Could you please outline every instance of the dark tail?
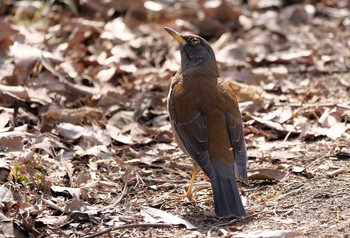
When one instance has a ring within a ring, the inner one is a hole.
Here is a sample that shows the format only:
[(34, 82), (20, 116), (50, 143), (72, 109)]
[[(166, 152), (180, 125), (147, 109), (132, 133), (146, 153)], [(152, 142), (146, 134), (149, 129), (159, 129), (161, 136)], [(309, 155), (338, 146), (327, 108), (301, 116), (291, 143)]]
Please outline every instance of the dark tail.
[(227, 217), (236, 216), (241, 217), (245, 216), (245, 210), (240, 197), (239, 191), (237, 185), (235, 175), (231, 178), (221, 178), (216, 174), (214, 179), (212, 181), (212, 188), (214, 196), (215, 212), (218, 217)]

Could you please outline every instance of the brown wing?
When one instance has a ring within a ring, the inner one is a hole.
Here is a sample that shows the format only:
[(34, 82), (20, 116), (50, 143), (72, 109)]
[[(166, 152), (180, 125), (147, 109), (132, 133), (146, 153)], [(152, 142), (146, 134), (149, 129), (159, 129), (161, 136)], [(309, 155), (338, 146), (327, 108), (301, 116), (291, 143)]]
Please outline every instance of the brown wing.
[(205, 116), (198, 112), (196, 116), (193, 119), (193, 120), (187, 123), (179, 123), (173, 122), (173, 125), (179, 139), (187, 153), (194, 159), (204, 172), (209, 178), (213, 178), (213, 169), (209, 159), (208, 146), (207, 124)]
[(234, 151), (235, 157), (235, 167), (234, 165), (236, 178), (237, 178), (246, 182), (247, 182), (247, 153), (243, 129), (243, 124), (241, 118), (237, 119), (237, 117), (233, 117), (231, 113), (227, 113), (225, 116), (227, 127), (229, 134), (231, 142), (232, 147)]
[(247, 151), (244, 136), (243, 124), (237, 101), (234, 90), (230, 86), (230, 82), (222, 80), (222, 85), (225, 85), (221, 88), (224, 92), (222, 93), (226, 96), (230, 106), (227, 113), (225, 114), (225, 118), (228, 132), (230, 137), (231, 145), (233, 149), (235, 157), (235, 162), (234, 166), (236, 179), (237, 178), (246, 182), (247, 182)]

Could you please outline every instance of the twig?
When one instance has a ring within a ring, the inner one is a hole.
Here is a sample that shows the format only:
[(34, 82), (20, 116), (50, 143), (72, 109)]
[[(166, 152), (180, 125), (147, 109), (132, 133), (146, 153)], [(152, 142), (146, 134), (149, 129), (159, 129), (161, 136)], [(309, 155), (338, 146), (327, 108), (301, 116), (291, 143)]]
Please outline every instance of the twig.
[(213, 226), (208, 230), (207, 235), (208, 238), (211, 238), (211, 233), (214, 228), (217, 228), (221, 226), (227, 226), (235, 223), (241, 221), (248, 219), (260, 214), (265, 213), (263, 212), (257, 212), (259, 213), (255, 213), (251, 215), (244, 217), (238, 217), (233, 220), (232, 220), (229, 222), (216, 225)]
[(330, 178), (332, 178), (344, 172), (345, 172), (347, 171), (343, 168), (340, 168), (336, 170), (331, 172), (326, 173), (326, 175)]
[(56, 210), (62, 212), (63, 214), (65, 210), (51, 201), (43, 198), (42, 200), (45, 204), (46, 202), (47, 207), (49, 207)]
[(67, 80), (65, 76), (58, 72), (54, 67), (52, 63), (49, 58), (45, 57), (42, 53), (41, 58), (41, 62), (44, 67), (50, 72), (59, 78), (59, 81), (66, 86), (66, 88), (71, 90), (73, 92), (85, 95), (97, 95), (99, 92), (100, 91), (96, 88), (94, 88), (82, 85), (77, 85), (72, 83)]
[(295, 209), (290, 209), (286, 210), (275, 210), (272, 212), (270, 213), (273, 215), (278, 215), (283, 216), (291, 214), (294, 210)]
[[(288, 131), (288, 132), (285, 137), (283, 141), (284, 142), (286, 142), (291, 134), (292, 132), (293, 131)], [(294, 129), (295, 129), (295, 128), (294, 127)]]
[(143, 181), (155, 183), (165, 183), (180, 184), (187, 183), (188, 181), (188, 179), (180, 180), (171, 180), (157, 179), (149, 178), (145, 177), (144, 179), (143, 177)]
[(126, 194), (127, 192), (127, 183), (125, 183), (124, 187), (121, 193), (115, 200), (112, 204), (105, 206), (97, 210), (99, 212), (107, 210), (111, 208), (115, 208), (116, 206), (122, 199)]
[(267, 188), (269, 187), (265, 185), (263, 186), (258, 187), (248, 188), (244, 189), (244, 192), (246, 192), (259, 191)]
[(179, 169), (184, 171), (188, 170), (186, 171), (192, 171), (193, 169), (193, 165), (191, 164), (180, 163), (170, 162), (168, 166), (173, 169)]
[(278, 201), (284, 198), (285, 197), (290, 196), (292, 194), (297, 194), (295, 193), (300, 192), (301, 188), (303, 185), (300, 186), (297, 186), (299, 187), (295, 188), (292, 190), (284, 194), (283, 194), (277, 198), (276, 197), (276, 201)]
[(326, 103), (276, 103), (275, 106), (283, 106), (300, 107), (336, 107), (341, 108), (346, 110), (350, 110), (350, 105), (342, 104), (342, 105), (334, 103), (330, 103), (324, 102)]
[(136, 223), (138, 224), (133, 224), (123, 225), (118, 227), (108, 228), (104, 230), (97, 233), (90, 235), (84, 237), (88, 238), (94, 238), (110, 232), (113, 231), (123, 229), (128, 229), (142, 227), (171, 227), (175, 226), (173, 224), (155, 223)]
[(294, 212), (294, 209), (289, 209), (288, 211), (280, 215), (285, 216), (286, 216)]

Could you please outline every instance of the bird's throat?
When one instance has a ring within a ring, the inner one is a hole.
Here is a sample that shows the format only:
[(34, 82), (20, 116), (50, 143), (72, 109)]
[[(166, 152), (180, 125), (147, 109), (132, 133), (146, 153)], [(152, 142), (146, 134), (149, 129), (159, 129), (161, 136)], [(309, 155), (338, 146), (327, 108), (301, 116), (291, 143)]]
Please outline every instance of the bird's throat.
[(190, 67), (187, 66), (189, 65), (182, 65), (180, 69), (179, 68), (179, 73), (183, 75), (184, 77), (191, 78), (199, 77), (200, 78), (219, 78), (220, 76), (219, 70), (216, 64), (216, 62), (214, 65), (207, 62), (203, 62), (203, 63), (197, 65), (193, 65)]

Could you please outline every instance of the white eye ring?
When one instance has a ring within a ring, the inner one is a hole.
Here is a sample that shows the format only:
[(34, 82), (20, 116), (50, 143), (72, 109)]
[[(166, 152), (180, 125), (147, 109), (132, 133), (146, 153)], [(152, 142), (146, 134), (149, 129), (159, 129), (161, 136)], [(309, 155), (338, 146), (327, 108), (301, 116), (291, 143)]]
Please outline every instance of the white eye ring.
[(196, 45), (200, 43), (200, 40), (198, 38), (194, 37), (195, 38), (191, 38), (190, 42), (191, 40), (191, 44)]

